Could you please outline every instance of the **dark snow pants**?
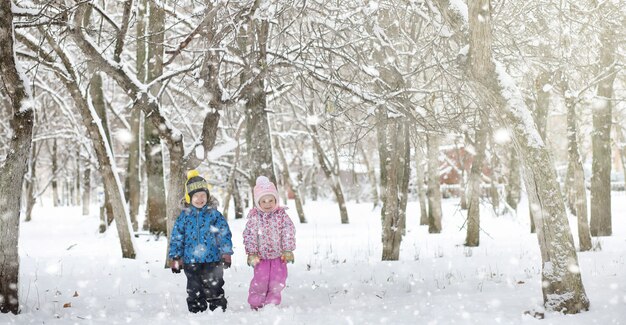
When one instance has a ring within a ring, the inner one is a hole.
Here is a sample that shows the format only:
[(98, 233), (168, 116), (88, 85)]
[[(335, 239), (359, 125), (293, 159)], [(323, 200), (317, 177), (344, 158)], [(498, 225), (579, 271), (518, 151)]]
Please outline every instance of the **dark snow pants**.
[(193, 313), (202, 312), (207, 309), (207, 303), (211, 312), (220, 306), (225, 312), (227, 305), (227, 301), (224, 294), (223, 266), (218, 263), (193, 263), (184, 265), (184, 272), (187, 278), (187, 294), (188, 292), (187, 302), (189, 311)]

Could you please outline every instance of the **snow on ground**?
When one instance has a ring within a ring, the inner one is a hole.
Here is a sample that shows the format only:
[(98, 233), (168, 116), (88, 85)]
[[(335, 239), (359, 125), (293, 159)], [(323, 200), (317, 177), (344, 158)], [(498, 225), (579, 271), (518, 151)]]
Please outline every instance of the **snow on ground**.
[(481, 245), (477, 248), (464, 248), (464, 213), (458, 209), (458, 199), (444, 200), (444, 230), (442, 234), (428, 234), (426, 226), (419, 226), (419, 205), (410, 202), (408, 209), (407, 232), (402, 243), (400, 262), (381, 262), (380, 211), (369, 204), (349, 203), (350, 225), (341, 225), (337, 205), (331, 201), (317, 202), (309, 201), (305, 207), (309, 224), (299, 224), (294, 207), (288, 211), (297, 227), (296, 263), (289, 266), (289, 275), (281, 306), (252, 311), (247, 304), (247, 291), (253, 270), (247, 266), (241, 235), (246, 220), (230, 220), (234, 246), (233, 267), (225, 272), (225, 288), (230, 305), (226, 312), (188, 314), (185, 299), (185, 276), (163, 268), (166, 241), (149, 236), (136, 237), (138, 256), (136, 260), (122, 259), (115, 229), (104, 234), (97, 234), (97, 216), (83, 217), (80, 208), (56, 208), (36, 206), (32, 222), (20, 224), (20, 301), (23, 310), (19, 316), (0, 315), (0, 324), (372, 324), (568, 324), (626, 324), (626, 220), (623, 216), (626, 209), (625, 194), (615, 192), (613, 213), (613, 236), (600, 238), (601, 251), (580, 253), (579, 258), (584, 284), (591, 303), (591, 311), (576, 315), (546, 314), (545, 320), (537, 320), (524, 312), (542, 311), (542, 302), (539, 249), (536, 236), (529, 233), (528, 213), (521, 207), (518, 218), (507, 216), (496, 217), (483, 211)]

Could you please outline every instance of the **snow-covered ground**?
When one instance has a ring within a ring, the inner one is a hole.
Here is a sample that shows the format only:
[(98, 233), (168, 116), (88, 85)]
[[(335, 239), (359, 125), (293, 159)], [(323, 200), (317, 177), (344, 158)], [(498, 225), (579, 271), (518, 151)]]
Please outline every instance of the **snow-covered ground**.
[[(122, 259), (115, 229), (104, 234), (97, 234), (98, 217), (82, 217), (80, 208), (56, 208), (36, 206), (32, 222), (20, 224), (20, 301), (23, 312), (19, 315), (0, 315), (0, 324), (324, 324), (603, 324), (626, 324), (626, 194), (615, 192), (613, 203), (613, 236), (593, 240), (602, 246), (602, 251), (580, 253), (579, 258), (584, 284), (591, 303), (591, 311), (576, 315), (546, 314), (542, 321), (524, 313), (541, 311), (540, 258), (536, 235), (529, 233), (528, 213), (521, 207), (519, 217), (482, 215), (481, 245), (477, 248), (464, 248), (464, 212), (459, 211), (456, 198), (444, 201), (444, 229), (442, 234), (428, 234), (426, 226), (419, 226), (419, 207), (415, 202), (408, 205), (407, 235), (403, 238), (400, 262), (381, 262), (380, 211), (369, 204), (349, 204), (350, 225), (341, 225), (338, 208), (334, 202), (306, 202), (307, 224), (299, 224), (294, 207), (288, 211), (297, 227), (296, 263), (289, 266), (289, 275), (281, 306), (251, 311), (247, 304), (247, 291), (253, 270), (247, 266), (241, 235), (246, 220), (230, 220), (234, 246), (233, 267), (225, 272), (225, 288), (230, 305), (226, 312), (191, 314), (187, 312), (184, 274), (176, 275), (164, 268), (165, 240), (143, 235), (135, 239), (138, 256), (136, 260)], [(570, 218), (570, 224), (575, 231), (575, 220)]]

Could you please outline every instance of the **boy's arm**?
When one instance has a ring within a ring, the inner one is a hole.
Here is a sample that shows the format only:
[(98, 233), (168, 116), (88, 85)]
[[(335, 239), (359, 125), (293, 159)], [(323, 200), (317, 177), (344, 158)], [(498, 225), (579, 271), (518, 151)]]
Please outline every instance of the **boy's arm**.
[(295, 227), (292, 221), (286, 212), (283, 210), (281, 213), (283, 219), (282, 234), (281, 236), (282, 240), (282, 251), (293, 251), (296, 249), (295, 234)]
[(217, 220), (216, 225), (218, 229), (220, 238), (219, 242), (220, 248), (219, 246), (220, 255), (233, 255), (232, 240), (232, 234), (230, 230), (229, 226), (226, 220), (220, 212), (216, 210), (217, 214)]
[(170, 244), (168, 257), (171, 259), (182, 258), (183, 256), (183, 238), (184, 240), (183, 231), (183, 218), (184, 212), (181, 213), (176, 220), (170, 238)]

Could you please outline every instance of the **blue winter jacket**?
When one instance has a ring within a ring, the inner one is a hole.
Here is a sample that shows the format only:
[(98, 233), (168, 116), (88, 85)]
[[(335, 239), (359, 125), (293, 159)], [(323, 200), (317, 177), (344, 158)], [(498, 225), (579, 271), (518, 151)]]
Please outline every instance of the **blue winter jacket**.
[(231, 239), (232, 235), (227, 222), (221, 213), (215, 209), (205, 205), (204, 207), (199, 209), (192, 206), (183, 210), (176, 220), (173, 229), (170, 240), (169, 258), (173, 259), (180, 258), (185, 263), (204, 263), (219, 262), (224, 254), (233, 255), (232, 243)]

